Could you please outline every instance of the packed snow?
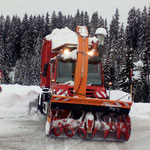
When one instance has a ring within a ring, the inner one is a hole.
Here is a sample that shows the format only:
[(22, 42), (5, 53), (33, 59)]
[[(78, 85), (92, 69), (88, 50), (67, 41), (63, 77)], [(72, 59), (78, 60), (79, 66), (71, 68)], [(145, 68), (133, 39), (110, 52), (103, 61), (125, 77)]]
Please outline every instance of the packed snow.
[(28, 116), (29, 106), (29, 102), (33, 101), (33, 100), (37, 99), (38, 96), (41, 91), (40, 87), (36, 86), (29, 86), (11, 85), (1, 85), (2, 89), (2, 93), (0, 93), (0, 118), (13, 117), (15, 117)]
[[(47, 39), (45, 40), (51, 41), (52, 39), (52, 49), (54, 49), (62, 45), (67, 44), (78, 44), (78, 38), (76, 32), (74, 32), (68, 28), (66, 27), (62, 29), (54, 29), (51, 34), (50, 34), (45, 37)], [(92, 40), (95, 44), (98, 40), (96, 37), (90, 37), (89, 40), (89, 44), (93, 43), (92, 42)]]

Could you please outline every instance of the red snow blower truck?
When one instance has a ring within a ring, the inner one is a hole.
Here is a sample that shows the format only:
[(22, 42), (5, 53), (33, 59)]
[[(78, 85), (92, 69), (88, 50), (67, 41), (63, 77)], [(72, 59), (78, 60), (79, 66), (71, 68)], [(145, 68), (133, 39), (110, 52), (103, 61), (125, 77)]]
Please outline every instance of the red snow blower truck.
[[(99, 49), (100, 46), (104, 44), (104, 36), (103, 32), (97, 32), (97, 37), (90, 42), (91, 39), (88, 32), (87, 27), (83, 26), (78, 26), (76, 33), (74, 31), (73, 35), (69, 35), (69, 32), (65, 33), (62, 33), (63, 38), (60, 40), (59, 35), (56, 39), (56, 34), (52, 34), (44, 39), (42, 50), (42, 54), (41, 73), (40, 75), (41, 79), (40, 87), (42, 88), (42, 92), (39, 97), (38, 102), (38, 108), (43, 114), (47, 115), (47, 119), (46, 123), (45, 128), (46, 135), (63, 137), (66, 136), (70, 138), (76, 137), (80, 137), (84, 139), (98, 139), (110, 140), (125, 141), (129, 140), (131, 131), (131, 123), (130, 119), (129, 114), (131, 108), (132, 102), (123, 101), (117, 100), (111, 100), (107, 94), (106, 90), (104, 86), (104, 76), (101, 58), (101, 52)], [(104, 31), (104, 29), (100, 28), (96, 31)], [(67, 40), (67, 36), (69, 36), (69, 43)], [(62, 40), (64, 40), (64, 43), (61, 43)], [(73, 41), (73, 39), (76, 35), (76, 37)]]

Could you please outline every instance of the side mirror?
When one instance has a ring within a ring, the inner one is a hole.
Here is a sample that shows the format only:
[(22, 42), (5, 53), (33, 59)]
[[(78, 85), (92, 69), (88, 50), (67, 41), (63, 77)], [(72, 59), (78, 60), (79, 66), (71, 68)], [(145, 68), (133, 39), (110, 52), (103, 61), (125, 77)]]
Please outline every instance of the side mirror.
[(44, 64), (44, 68), (42, 74), (42, 76), (46, 77), (47, 75), (48, 64)]

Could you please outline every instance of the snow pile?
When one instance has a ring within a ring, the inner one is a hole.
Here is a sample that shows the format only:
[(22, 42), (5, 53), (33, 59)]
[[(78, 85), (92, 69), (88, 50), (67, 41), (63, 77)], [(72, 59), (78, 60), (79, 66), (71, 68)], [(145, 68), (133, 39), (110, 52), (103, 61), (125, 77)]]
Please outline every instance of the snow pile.
[(139, 117), (139, 118), (143, 117), (146, 118), (150, 118), (150, 103), (133, 103), (133, 104), (131, 108), (130, 115), (134, 117)]
[[(69, 28), (66, 27), (62, 29), (54, 29), (51, 34), (50, 34), (45, 37), (47, 39), (45, 40), (51, 41), (52, 39), (52, 49), (54, 49), (62, 45), (67, 44), (78, 44), (78, 38), (76, 33), (69, 29)], [(91, 42), (93, 41), (95, 43), (99, 40), (95, 37), (91, 37), (93, 38), (89, 38), (89, 44), (93, 43)]]
[(28, 115), (29, 107), (29, 102), (33, 101), (33, 100), (37, 99), (38, 96), (41, 90), (40, 87), (36, 86), (29, 86), (11, 85), (1, 85), (2, 87), (2, 93), (0, 93), (0, 118), (13, 117), (13, 118), (16, 117), (26, 116)]
[(69, 29), (69, 28), (66, 27), (62, 29), (54, 29), (51, 34), (46, 36), (46, 40), (51, 41), (52, 39), (52, 49), (56, 48), (66, 43), (69, 44), (77, 44), (78, 42), (77, 36), (76, 33)]
[[(120, 101), (131, 102), (131, 95), (128, 93), (118, 90), (111, 90), (110, 93), (110, 100), (116, 100)], [(107, 94), (109, 97), (109, 90), (107, 90)]]

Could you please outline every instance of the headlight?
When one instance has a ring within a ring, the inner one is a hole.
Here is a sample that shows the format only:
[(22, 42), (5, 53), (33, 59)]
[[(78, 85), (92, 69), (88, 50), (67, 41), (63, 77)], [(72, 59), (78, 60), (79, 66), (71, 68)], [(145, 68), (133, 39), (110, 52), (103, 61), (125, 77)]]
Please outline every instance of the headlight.
[(70, 51), (68, 48), (65, 48), (63, 51), (64, 54), (67, 55), (71, 52)]
[(94, 52), (92, 51), (90, 51), (87, 53), (89, 56), (93, 56), (94, 54)]

